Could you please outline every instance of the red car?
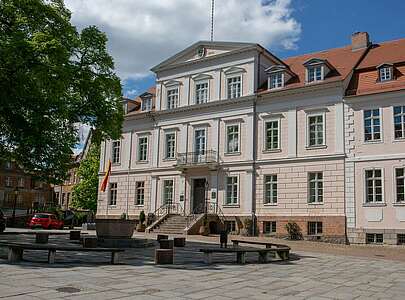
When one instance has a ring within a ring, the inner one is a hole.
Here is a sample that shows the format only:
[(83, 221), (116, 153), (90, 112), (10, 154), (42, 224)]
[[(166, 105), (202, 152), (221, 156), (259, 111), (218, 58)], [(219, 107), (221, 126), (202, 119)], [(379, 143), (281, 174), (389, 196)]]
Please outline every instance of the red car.
[(64, 223), (62, 220), (58, 220), (56, 216), (54, 214), (44, 213), (36, 213), (31, 219), (28, 225), (31, 229), (35, 228), (40, 227), (44, 229), (63, 229)]

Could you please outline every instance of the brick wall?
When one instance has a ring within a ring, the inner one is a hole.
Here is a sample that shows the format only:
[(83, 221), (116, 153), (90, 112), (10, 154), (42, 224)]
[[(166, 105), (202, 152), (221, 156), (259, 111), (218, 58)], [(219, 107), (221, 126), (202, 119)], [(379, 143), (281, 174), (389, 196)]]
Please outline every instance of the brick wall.
[(308, 222), (322, 222), (323, 232), (319, 239), (323, 241), (338, 243), (345, 243), (346, 239), (345, 232), (346, 221), (344, 216), (277, 216), (265, 216), (261, 217), (258, 217), (258, 222), (259, 234), (263, 236), (263, 221), (276, 221), (276, 232), (274, 236), (282, 238), (288, 236), (285, 226), (288, 222), (294, 222), (298, 224), (305, 239), (316, 239), (308, 235)]

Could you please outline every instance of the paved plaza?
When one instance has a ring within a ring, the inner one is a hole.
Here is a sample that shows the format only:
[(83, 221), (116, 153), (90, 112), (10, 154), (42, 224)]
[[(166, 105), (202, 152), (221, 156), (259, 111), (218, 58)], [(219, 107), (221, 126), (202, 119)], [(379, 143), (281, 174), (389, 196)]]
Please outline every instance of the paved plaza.
[[(12, 266), (6, 262), (6, 249), (0, 249), (0, 299), (184, 299), (405, 299), (405, 262), (376, 258), (366, 258), (343, 255), (334, 255), (317, 252), (294, 251), (290, 262), (273, 262), (266, 264), (257, 264), (257, 255), (247, 255), (247, 265), (241, 266), (233, 263), (234, 255), (214, 255), (214, 265), (205, 266), (203, 256), (197, 249), (208, 246), (205, 242), (187, 242), (187, 248), (175, 248), (175, 264), (168, 266), (156, 266), (153, 261), (154, 247), (143, 249), (131, 249), (122, 254), (120, 265), (109, 265), (109, 254), (102, 254), (57, 252), (56, 264), (51, 266), (46, 263), (48, 253), (24, 251), (24, 262)], [(35, 239), (31, 234), (5, 237), (9, 239)], [(50, 242), (60, 241), (63, 237), (52, 236)]]

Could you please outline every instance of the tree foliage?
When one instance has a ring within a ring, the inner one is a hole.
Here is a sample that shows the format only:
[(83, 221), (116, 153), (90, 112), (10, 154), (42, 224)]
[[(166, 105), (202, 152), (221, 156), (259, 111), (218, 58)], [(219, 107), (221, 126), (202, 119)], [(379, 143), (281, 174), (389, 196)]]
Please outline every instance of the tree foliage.
[(84, 160), (80, 164), (77, 174), (80, 180), (78, 184), (73, 188), (72, 199), (72, 207), (79, 209), (89, 209), (95, 212), (97, 208), (97, 202), (98, 188), (99, 178), (98, 174), (100, 159), (100, 148), (99, 144), (92, 144)]
[(123, 117), (121, 101), (121, 87), (119, 78), (115, 75), (113, 60), (107, 50), (107, 37), (94, 26), (88, 27), (79, 32), (70, 22), (70, 13), (65, 7), (62, 0), (0, 0), (0, 159), (13, 159), (27, 171), (33, 171), (43, 179), (50, 179), (56, 183), (65, 177), (71, 161), (72, 149), (77, 142), (77, 123), (87, 124), (94, 128), (94, 142), (106, 138), (119, 138)]

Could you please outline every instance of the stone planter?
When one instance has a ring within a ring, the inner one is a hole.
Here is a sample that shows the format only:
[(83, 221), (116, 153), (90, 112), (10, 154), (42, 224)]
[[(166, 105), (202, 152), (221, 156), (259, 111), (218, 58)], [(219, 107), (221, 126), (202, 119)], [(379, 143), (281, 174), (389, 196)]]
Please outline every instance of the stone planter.
[(96, 219), (95, 224), (96, 222), (96, 232), (98, 238), (113, 239), (128, 239), (132, 237), (135, 228), (136, 222), (135, 220), (113, 219)]

